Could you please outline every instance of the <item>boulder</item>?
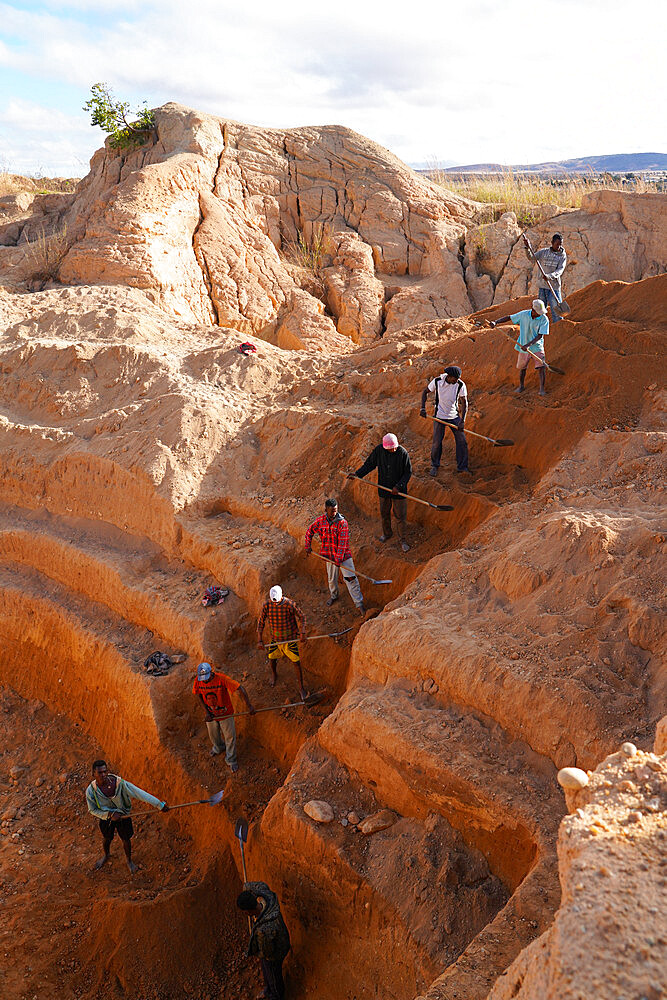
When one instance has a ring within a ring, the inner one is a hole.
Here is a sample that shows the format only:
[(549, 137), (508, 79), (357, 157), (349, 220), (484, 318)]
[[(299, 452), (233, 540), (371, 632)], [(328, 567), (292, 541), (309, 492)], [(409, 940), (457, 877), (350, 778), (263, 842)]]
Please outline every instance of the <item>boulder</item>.
[(334, 812), (332, 807), (328, 802), (321, 800), (310, 800), (304, 806), (304, 811), (310, 818), (319, 823), (329, 823), (333, 821), (334, 817)]
[(361, 833), (365, 835), (370, 835), (391, 827), (395, 823), (397, 818), (395, 813), (388, 809), (384, 809), (369, 816), (360, 823), (358, 828)]

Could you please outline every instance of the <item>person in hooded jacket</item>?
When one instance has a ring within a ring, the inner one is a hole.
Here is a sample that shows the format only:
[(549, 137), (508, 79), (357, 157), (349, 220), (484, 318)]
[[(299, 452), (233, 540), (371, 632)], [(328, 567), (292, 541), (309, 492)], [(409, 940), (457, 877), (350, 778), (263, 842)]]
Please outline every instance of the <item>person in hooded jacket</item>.
[(282, 965), (291, 947), (289, 932), (282, 916), (277, 895), (263, 882), (245, 882), (244, 888), (237, 898), (237, 907), (252, 918), (252, 928), (248, 946), (247, 956), (259, 956), (265, 987), (262, 997), (268, 1000), (284, 1000), (285, 994)]
[(398, 495), (407, 493), (408, 483), (412, 473), (411, 461), (405, 448), (400, 446), (396, 434), (386, 433), (381, 443), (376, 446), (359, 469), (354, 473), (348, 473), (348, 478), (364, 478), (368, 473), (377, 468), (378, 485), (387, 489), (378, 489), (380, 513), (382, 524), (382, 534), (379, 539), (383, 543), (393, 536), (391, 519), (392, 508), (402, 552), (408, 552), (410, 548), (405, 537), (405, 528), (407, 513), (407, 501), (405, 497)]

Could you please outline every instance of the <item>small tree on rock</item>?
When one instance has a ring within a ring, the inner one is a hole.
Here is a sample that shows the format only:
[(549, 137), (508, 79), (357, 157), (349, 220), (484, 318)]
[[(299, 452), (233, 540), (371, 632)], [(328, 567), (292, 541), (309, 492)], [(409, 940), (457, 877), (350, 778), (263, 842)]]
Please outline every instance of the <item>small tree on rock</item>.
[[(91, 97), (83, 107), (91, 113), (91, 125), (100, 127), (111, 136), (110, 143), (114, 148), (127, 149), (136, 148), (146, 142), (149, 132), (155, 128), (154, 112), (146, 106), (147, 102), (143, 102), (144, 108), (131, 113), (129, 103), (115, 100), (113, 93), (106, 83), (96, 83), (91, 88)], [(132, 117), (136, 117), (135, 121), (127, 120)]]

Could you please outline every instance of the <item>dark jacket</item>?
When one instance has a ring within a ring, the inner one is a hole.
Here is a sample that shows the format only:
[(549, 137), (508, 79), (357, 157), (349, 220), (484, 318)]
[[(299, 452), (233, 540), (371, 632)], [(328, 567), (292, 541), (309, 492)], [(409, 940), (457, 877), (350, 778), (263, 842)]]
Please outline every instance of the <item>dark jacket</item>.
[[(376, 467), (378, 471), (378, 485), (391, 488), (396, 487), (400, 492), (407, 493), (407, 485), (412, 473), (411, 461), (406, 450), (401, 445), (394, 451), (389, 451), (380, 444), (373, 450), (364, 463), (354, 474), (361, 479)], [(384, 491), (378, 491), (380, 496), (385, 495)]]
[(263, 899), (265, 904), (262, 914), (255, 920), (248, 946), (248, 956), (257, 955), (269, 961), (283, 962), (291, 947), (289, 933), (282, 916), (277, 896), (265, 882), (247, 882), (244, 887)]

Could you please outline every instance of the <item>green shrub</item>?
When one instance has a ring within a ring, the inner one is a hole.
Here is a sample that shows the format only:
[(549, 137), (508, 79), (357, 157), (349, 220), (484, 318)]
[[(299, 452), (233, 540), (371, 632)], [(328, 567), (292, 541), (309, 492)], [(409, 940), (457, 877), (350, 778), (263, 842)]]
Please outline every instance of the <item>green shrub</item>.
[[(112, 91), (106, 83), (96, 83), (91, 88), (91, 97), (82, 107), (91, 113), (91, 125), (100, 127), (111, 136), (110, 143), (114, 148), (125, 149), (137, 148), (146, 142), (150, 133), (155, 127), (154, 112), (146, 106), (131, 115), (129, 103), (115, 100)], [(136, 121), (129, 121), (131, 117), (136, 117)]]

